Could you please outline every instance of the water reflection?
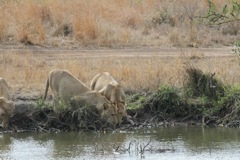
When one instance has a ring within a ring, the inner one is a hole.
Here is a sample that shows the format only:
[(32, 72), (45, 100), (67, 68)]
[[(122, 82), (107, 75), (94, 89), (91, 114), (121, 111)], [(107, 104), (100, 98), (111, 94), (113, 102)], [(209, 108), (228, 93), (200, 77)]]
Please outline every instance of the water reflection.
[(39, 158), (39, 159), (43, 158), (44, 159), (47, 157), (52, 157), (52, 151), (51, 151), (53, 147), (53, 142), (50, 140), (43, 142), (39, 141), (35, 141), (32, 136), (28, 136), (24, 134), (13, 134), (15, 135), (9, 134), (2, 134), (0, 140), (1, 138), (1, 142), (8, 142), (6, 143), (2, 143), (1, 148), (0, 155), (0, 159), (27, 159), (33, 155)]
[(6, 151), (10, 150), (10, 145), (11, 143), (10, 136), (11, 138), (10, 134), (0, 134), (0, 145), (1, 143), (0, 148), (1, 151)]
[(180, 140), (184, 142), (185, 146), (186, 147), (191, 150), (196, 151), (203, 149), (216, 148), (226, 147), (223, 145), (227, 145), (230, 143), (240, 143), (240, 129), (234, 128), (212, 128), (192, 127), (173, 127), (175, 128), (163, 129), (159, 129), (157, 132), (156, 136), (156, 140), (161, 141), (175, 141)]
[[(29, 159), (29, 157), (35, 157), (32, 159), (111, 159), (142, 159), (139, 155), (139, 145), (145, 146), (150, 140), (151, 142), (147, 149), (165, 149), (174, 148), (175, 152), (148, 152), (144, 153), (146, 159), (155, 159), (161, 155), (161, 159), (184, 159), (190, 157), (193, 159), (205, 158), (203, 159), (213, 159), (221, 157), (224, 159), (232, 158), (233, 159), (239, 159), (240, 153), (238, 150), (240, 146), (240, 129), (232, 128), (212, 128), (190, 127), (175, 127), (171, 128), (147, 129), (118, 133), (102, 133), (84, 132), (80, 133), (76, 132), (64, 133), (32, 133), (0, 134), (0, 159)], [(132, 143), (131, 152), (116, 152), (116, 147), (128, 148), (130, 143)]]

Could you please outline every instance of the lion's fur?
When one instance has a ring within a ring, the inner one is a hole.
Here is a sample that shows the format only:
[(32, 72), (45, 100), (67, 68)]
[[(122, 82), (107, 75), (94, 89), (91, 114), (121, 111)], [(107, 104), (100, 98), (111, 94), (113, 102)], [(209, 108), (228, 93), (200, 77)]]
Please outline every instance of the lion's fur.
[(103, 72), (96, 75), (91, 82), (90, 87), (92, 90), (96, 90), (97, 91), (106, 97), (108, 100), (117, 105), (118, 111), (118, 120), (121, 124), (122, 122), (122, 118), (127, 116), (125, 105), (125, 93), (123, 89), (119, 83), (118, 83), (114, 77), (107, 72)]
[(2, 78), (0, 78), (0, 119), (2, 119), (2, 124), (0, 125), (4, 128), (7, 128), (9, 124), (9, 118), (13, 111), (14, 111), (15, 107), (11, 96), (9, 87), (5, 80)]
[(104, 97), (99, 93), (96, 91), (88, 91), (80, 95), (76, 96), (73, 97), (72, 100), (83, 105), (94, 105), (97, 109), (102, 119), (103, 119), (109, 122), (114, 124), (118, 124), (117, 111), (117, 106), (112, 103), (111, 103)]
[(60, 100), (66, 105), (70, 104), (70, 101), (73, 100), (81, 104), (94, 105), (97, 109), (102, 119), (106, 119), (109, 123), (118, 124), (116, 116), (117, 109), (116, 106), (111, 103), (104, 97), (96, 91), (92, 91), (83, 83), (66, 70), (55, 69), (50, 72), (48, 77), (44, 98), (45, 101), (47, 94), (49, 86), (50, 87), (54, 97), (54, 106), (55, 110), (56, 110), (55, 106), (58, 101), (59, 100)]
[(65, 70), (55, 69), (50, 72), (47, 81), (45, 93), (44, 98), (45, 101), (47, 94), (49, 86), (50, 87), (52, 92), (53, 92), (54, 97), (54, 101), (55, 103), (59, 100), (61, 100), (64, 104), (68, 104), (71, 97), (84, 93), (90, 90), (88, 87), (79, 80), (72, 75), (72, 74)]

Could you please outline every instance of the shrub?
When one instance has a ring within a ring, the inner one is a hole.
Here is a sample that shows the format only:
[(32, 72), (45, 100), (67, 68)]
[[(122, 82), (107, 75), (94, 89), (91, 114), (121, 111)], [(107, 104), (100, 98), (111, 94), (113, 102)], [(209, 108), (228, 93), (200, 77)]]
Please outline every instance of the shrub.
[(197, 97), (205, 96), (211, 99), (216, 99), (224, 94), (224, 88), (222, 83), (218, 80), (212, 77), (216, 74), (215, 73), (210, 75), (210, 74), (203, 73), (200, 69), (198, 69), (193, 66), (188, 66), (190, 67), (186, 68), (186, 72), (184, 84), (184, 91), (186, 96), (194, 98)]
[(215, 111), (214, 115), (219, 117), (218, 123), (225, 124), (231, 123), (231, 125), (234, 125), (235, 122), (239, 123), (240, 111), (240, 86), (238, 85), (233, 85), (235, 86), (230, 86), (225, 89), (225, 96), (220, 99), (216, 105), (217, 106), (217, 110)]
[(173, 118), (183, 117), (187, 115), (188, 111), (188, 107), (179, 95), (178, 92), (178, 90), (172, 87), (166, 86), (161, 86), (158, 91), (148, 98), (146, 100), (144, 103), (144, 106), (145, 112), (149, 112), (157, 116), (160, 116), (164, 118)]

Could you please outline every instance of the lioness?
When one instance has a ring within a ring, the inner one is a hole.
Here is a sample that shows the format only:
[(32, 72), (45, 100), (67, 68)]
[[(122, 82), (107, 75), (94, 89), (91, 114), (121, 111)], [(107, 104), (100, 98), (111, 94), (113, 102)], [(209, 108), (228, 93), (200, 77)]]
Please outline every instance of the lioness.
[(9, 118), (13, 111), (14, 111), (15, 107), (13, 102), (12, 99), (9, 88), (6, 82), (3, 78), (0, 78), (0, 119), (2, 119), (2, 124), (0, 125), (4, 128), (7, 128), (9, 124)]
[(117, 124), (118, 122), (116, 115), (117, 113), (117, 109), (115, 105), (111, 103), (104, 97), (96, 91), (91, 91), (88, 87), (66, 70), (55, 69), (50, 72), (49, 75), (47, 82), (46, 87), (44, 98), (45, 101), (47, 99), (46, 98), (49, 86), (50, 86), (52, 93), (53, 91), (54, 99), (54, 107), (56, 112), (56, 110), (55, 106), (59, 99), (60, 100), (66, 105), (68, 105), (72, 99), (82, 104), (94, 105), (98, 111), (100, 115), (101, 118), (113, 124)]
[(117, 113), (119, 123), (121, 124), (123, 120), (123, 118), (127, 118), (128, 116), (126, 112), (125, 103), (125, 93), (123, 89), (120, 84), (116, 81), (114, 77), (107, 72), (103, 72), (96, 75), (91, 82), (90, 87), (92, 90), (96, 90), (97, 91), (103, 95), (109, 100), (113, 103), (117, 105), (118, 112)]

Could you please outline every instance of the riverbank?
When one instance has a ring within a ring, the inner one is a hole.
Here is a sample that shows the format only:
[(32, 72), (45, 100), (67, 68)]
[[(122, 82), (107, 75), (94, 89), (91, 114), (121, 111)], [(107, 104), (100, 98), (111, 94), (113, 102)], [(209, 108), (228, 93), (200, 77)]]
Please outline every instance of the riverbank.
[[(142, 84), (143, 88), (132, 87), (133, 81), (123, 86), (127, 96), (127, 112), (132, 117), (134, 124), (132, 125), (125, 123), (119, 126), (112, 126), (99, 120), (97, 114), (85, 108), (81, 109), (70, 109), (63, 111), (59, 114), (55, 114), (52, 109), (51, 100), (51, 96), (47, 98), (50, 103), (46, 105), (42, 105), (41, 95), (44, 91), (40, 92), (36, 89), (43, 88), (44, 81), (35, 85), (36, 81), (31, 81), (28, 79), (27, 87), (14, 88), (13, 97), (16, 108), (10, 120), (10, 127), (8, 131), (13, 132), (31, 131), (32, 132), (59, 132), (77, 130), (93, 130), (97, 131), (110, 130), (126, 130), (134, 128), (149, 127), (164, 127), (178, 125), (184, 126), (189, 125), (217, 126), (234, 127), (239, 127), (240, 122), (239, 107), (240, 88), (239, 83), (232, 84), (224, 82), (222, 77), (210, 72), (202, 71), (198, 64), (198, 69), (192, 62), (201, 61), (206, 59), (200, 59), (190, 58), (184, 66), (181, 73), (181, 77), (182, 85), (173, 85), (159, 82), (152, 87), (156, 90), (148, 89), (150, 77), (158, 79), (163, 77), (156, 76), (161, 72), (155, 71), (147, 80), (145, 76), (146, 83)], [(237, 62), (237, 57), (231, 57), (231, 64), (233, 67), (233, 62)], [(118, 75), (122, 72), (122, 77), (126, 78), (126, 72), (118, 70)], [(165, 57), (164, 62), (165, 65), (172, 62)], [(4, 67), (9, 65), (8, 70), (14, 62), (7, 62)], [(135, 81), (145, 77), (143, 75), (135, 77)], [(36, 79), (36, 70), (30, 77)], [(222, 60), (229, 60), (228, 56), (219, 58)], [(237, 71), (233, 78), (237, 82)], [(63, 59), (65, 63), (72, 60)], [(179, 77), (176, 77), (175, 82), (179, 81)], [(167, 78), (173, 78), (170, 73)], [(168, 68), (169, 73), (174, 69)], [(225, 66), (226, 73), (229, 71)], [(82, 72), (77, 71), (78, 75)], [(15, 83), (17, 78), (13, 79)], [(231, 69), (231, 72), (236, 71)], [(0, 129), (1, 133), (4, 130)], [(140, 85), (135, 83), (138, 87)], [(130, 78), (134, 77), (129, 75)], [(126, 87), (127, 85), (131, 87)]]
[[(133, 124), (126, 122), (118, 126), (114, 126), (99, 119), (97, 111), (90, 107), (76, 108), (71, 108), (63, 110), (57, 114), (53, 112), (51, 98), (43, 104), (42, 98), (40, 97), (31, 98), (27, 97), (19, 99), (15, 104), (16, 108), (10, 120), (10, 128), (6, 131), (15, 132), (57, 132), (80, 131), (115, 131), (124, 130), (126, 131), (134, 129), (151, 128), (167, 127), (179, 125), (180, 126), (193, 126), (198, 125), (205, 126), (240, 127), (240, 110), (239, 108), (240, 86), (233, 86), (225, 85), (215, 78), (214, 79), (214, 74), (207, 74), (196, 68), (191, 67), (186, 70), (186, 79), (185, 84), (182, 88), (178, 88), (171, 86), (160, 86), (156, 92), (146, 92), (126, 91), (127, 97), (127, 112), (132, 118)], [(0, 132), (4, 132), (1, 128)]]
[(38, 108), (36, 102), (19, 101), (15, 104), (16, 108), (10, 119), (9, 129), (0, 128), (0, 133), (7, 132), (58, 132), (81, 131), (121, 131), (128, 131), (136, 129), (153, 128), (167, 127), (174, 126), (189, 126), (202, 125), (201, 120), (199, 119), (187, 118), (181, 118), (173, 119), (175, 118), (167, 119), (163, 120), (162, 117), (154, 115), (141, 109), (127, 109), (128, 114), (132, 117), (133, 124), (126, 122), (118, 126), (114, 126), (105, 122), (100, 120), (96, 112), (88, 109), (78, 110), (68, 109), (70, 110), (65, 110), (58, 114), (54, 113), (53, 109), (45, 107), (41, 108)]

